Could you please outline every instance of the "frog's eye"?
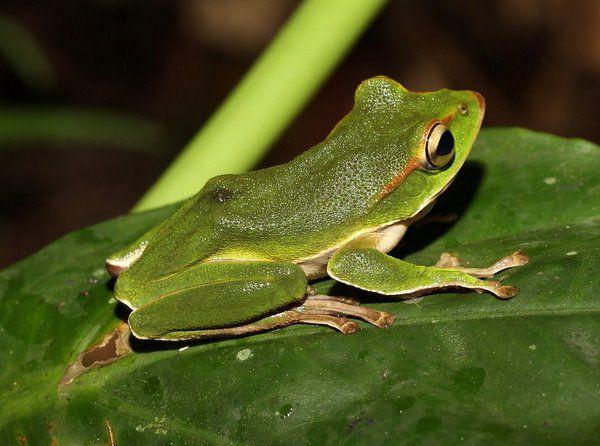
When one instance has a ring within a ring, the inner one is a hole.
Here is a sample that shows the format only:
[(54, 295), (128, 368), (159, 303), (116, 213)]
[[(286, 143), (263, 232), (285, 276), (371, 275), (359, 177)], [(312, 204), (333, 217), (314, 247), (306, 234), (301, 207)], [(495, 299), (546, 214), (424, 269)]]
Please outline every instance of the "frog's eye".
[(441, 168), (447, 164), (454, 156), (454, 137), (448, 128), (442, 123), (436, 123), (431, 129), (427, 138), (426, 145), (426, 155), (427, 161), (432, 168)]

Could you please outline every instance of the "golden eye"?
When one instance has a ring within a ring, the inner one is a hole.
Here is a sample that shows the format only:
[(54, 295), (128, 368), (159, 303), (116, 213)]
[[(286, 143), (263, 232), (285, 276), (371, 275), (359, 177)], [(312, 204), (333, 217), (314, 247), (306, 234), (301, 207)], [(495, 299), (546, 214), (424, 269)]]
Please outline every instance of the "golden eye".
[(441, 168), (447, 164), (454, 157), (454, 137), (448, 128), (442, 123), (436, 123), (431, 129), (427, 138), (426, 145), (426, 155), (427, 161), (432, 168)]

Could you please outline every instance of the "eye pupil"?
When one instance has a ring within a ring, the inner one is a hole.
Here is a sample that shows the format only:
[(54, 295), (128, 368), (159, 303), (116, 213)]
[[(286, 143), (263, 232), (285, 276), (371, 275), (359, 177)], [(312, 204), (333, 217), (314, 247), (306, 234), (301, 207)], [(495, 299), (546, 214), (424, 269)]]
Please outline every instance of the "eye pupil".
[(449, 130), (445, 130), (441, 136), (436, 149), (436, 154), (439, 156), (444, 156), (449, 155), (452, 151), (454, 147), (454, 138), (452, 134)]
[(455, 145), (455, 141), (453, 135), (446, 125), (438, 122), (433, 125), (429, 131), (425, 149), (426, 163), (425, 167), (431, 169), (438, 169), (443, 167), (449, 163), (453, 158)]

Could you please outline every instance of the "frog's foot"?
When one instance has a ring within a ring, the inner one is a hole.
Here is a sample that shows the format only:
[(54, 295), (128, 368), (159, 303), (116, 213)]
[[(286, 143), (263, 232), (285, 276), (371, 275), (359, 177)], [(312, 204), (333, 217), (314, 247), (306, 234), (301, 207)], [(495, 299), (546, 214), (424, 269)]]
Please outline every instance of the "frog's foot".
[(450, 268), (470, 275), (474, 277), (482, 278), (491, 277), (503, 270), (514, 267), (524, 265), (529, 261), (529, 257), (522, 251), (517, 251), (502, 258), (487, 268), (470, 268), (462, 267), (460, 259), (452, 254), (446, 252), (441, 254), (440, 258), (435, 266), (441, 268)]
[[(356, 332), (359, 328), (358, 324), (354, 321), (349, 320), (338, 313), (331, 313), (323, 311), (313, 311), (303, 308), (304, 305), (296, 309), (285, 312), (280, 315), (281, 316), (289, 321), (286, 325), (297, 323), (320, 325), (326, 325), (339, 331), (343, 334), (351, 334)], [(294, 313), (289, 315), (285, 313)]]
[(459, 258), (448, 252), (445, 252), (440, 255), (440, 258), (435, 265), (436, 267), (445, 268), (455, 268), (461, 266), (461, 262)]
[(308, 297), (305, 301), (297, 310), (307, 314), (324, 314), (334, 316), (340, 316), (342, 315), (360, 319), (380, 328), (387, 328), (393, 324), (395, 320), (395, 316), (389, 313), (376, 310), (361, 306), (355, 300), (343, 297), (337, 297), (322, 295), (315, 295)]
[(474, 288), (474, 290), (480, 293), (487, 291), (493, 294), (497, 297), (504, 300), (510, 299), (518, 293), (519, 289), (516, 287), (508, 285), (504, 285), (498, 281), (493, 281), (484, 281), (485, 285), (480, 288)]

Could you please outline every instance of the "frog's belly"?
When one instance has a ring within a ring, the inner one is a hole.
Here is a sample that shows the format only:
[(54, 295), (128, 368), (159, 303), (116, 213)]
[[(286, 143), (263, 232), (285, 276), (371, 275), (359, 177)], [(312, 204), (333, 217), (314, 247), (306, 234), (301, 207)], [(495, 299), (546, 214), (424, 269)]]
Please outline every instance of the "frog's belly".
[[(367, 234), (377, 235), (378, 241), (376, 248), (381, 252), (387, 253), (397, 245), (404, 235), (409, 226), (404, 222), (398, 222), (382, 226), (370, 232), (358, 234), (361, 236)], [(316, 279), (327, 275), (327, 265), (328, 261), (334, 253), (340, 246), (335, 246), (321, 252), (314, 256), (300, 260), (296, 262), (303, 270), (309, 279)]]

